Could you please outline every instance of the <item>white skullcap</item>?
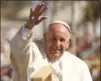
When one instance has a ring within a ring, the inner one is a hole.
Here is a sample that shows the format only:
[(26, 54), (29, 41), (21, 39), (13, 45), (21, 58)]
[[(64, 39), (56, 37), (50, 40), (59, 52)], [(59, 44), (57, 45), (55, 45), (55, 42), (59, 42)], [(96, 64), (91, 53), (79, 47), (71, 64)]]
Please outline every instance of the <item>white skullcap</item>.
[(58, 20), (56, 20), (54, 21), (49, 25), (57, 23), (62, 24), (66, 27), (68, 28), (69, 32), (71, 32), (71, 28), (70, 27), (66, 22)]

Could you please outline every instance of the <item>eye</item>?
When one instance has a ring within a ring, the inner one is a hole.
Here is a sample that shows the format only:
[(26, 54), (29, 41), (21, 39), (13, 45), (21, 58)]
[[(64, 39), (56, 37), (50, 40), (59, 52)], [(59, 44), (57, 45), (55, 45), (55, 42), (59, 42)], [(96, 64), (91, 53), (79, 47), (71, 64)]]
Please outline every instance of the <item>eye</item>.
[(53, 42), (56, 41), (56, 38), (52, 37), (54, 38), (51, 38), (52, 43)]
[(60, 39), (61, 42), (65, 42), (65, 39), (63, 38)]

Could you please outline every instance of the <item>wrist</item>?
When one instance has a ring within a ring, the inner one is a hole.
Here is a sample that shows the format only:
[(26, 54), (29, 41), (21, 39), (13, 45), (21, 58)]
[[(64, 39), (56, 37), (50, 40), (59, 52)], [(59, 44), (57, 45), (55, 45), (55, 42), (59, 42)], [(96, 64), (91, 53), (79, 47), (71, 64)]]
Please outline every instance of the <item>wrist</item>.
[(35, 25), (28, 22), (25, 23), (25, 28), (32, 29)]

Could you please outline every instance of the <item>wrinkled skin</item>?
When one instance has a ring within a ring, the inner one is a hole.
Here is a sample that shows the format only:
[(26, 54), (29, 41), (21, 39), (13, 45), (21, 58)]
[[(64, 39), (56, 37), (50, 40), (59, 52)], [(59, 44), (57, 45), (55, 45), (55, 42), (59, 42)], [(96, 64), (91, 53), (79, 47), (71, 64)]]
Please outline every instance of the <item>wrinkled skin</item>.
[(50, 26), (49, 24), (49, 29), (47, 33), (45, 35), (45, 44), (46, 54), (48, 58), (48, 59), (53, 61), (57, 60), (62, 56), (64, 51), (68, 49), (70, 42), (70, 33), (66, 27), (64, 25), (60, 24), (51, 24)]

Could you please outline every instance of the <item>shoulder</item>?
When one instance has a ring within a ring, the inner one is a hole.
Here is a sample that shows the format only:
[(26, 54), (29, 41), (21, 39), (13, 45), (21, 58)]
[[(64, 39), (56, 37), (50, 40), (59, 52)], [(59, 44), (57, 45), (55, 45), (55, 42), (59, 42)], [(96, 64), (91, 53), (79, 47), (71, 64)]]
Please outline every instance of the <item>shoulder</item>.
[(85, 67), (83, 66), (88, 67), (86, 63), (81, 59), (76, 56), (76, 55), (69, 52), (65, 52), (64, 55), (64, 59), (70, 62), (73, 66), (83, 67)]
[(69, 71), (71, 74), (71, 76), (75, 76), (77, 77), (75, 78), (80, 77), (80, 81), (82, 79), (84, 81), (92, 81), (89, 69), (87, 64), (82, 60), (73, 54), (68, 52), (65, 52), (63, 59), (64, 57), (63, 61), (64, 60), (63, 62), (65, 67), (65, 72), (68, 68), (69, 70)]

